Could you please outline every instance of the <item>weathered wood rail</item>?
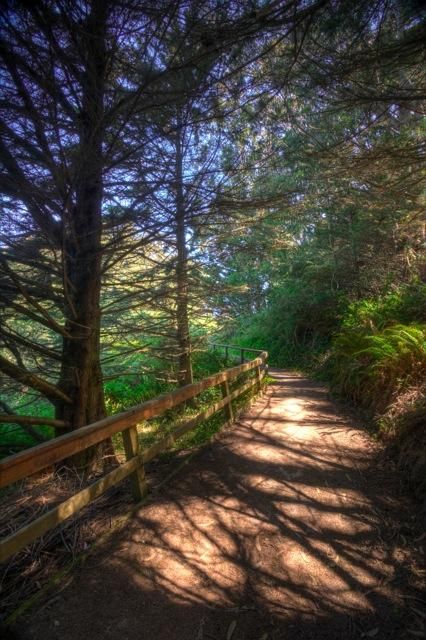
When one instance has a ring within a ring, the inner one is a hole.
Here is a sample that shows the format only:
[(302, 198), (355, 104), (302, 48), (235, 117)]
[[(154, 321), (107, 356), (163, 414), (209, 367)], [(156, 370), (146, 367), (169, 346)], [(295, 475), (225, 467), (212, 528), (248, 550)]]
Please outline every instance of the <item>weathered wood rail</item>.
[(218, 350), (223, 349), (225, 353), (225, 362), (229, 362), (230, 358), (230, 354), (233, 352), (238, 352), (239, 354), (237, 357), (240, 361), (241, 364), (245, 362), (245, 358), (246, 354), (256, 354), (260, 357), (263, 352), (264, 351), (250, 348), (242, 347), (238, 345), (231, 345), (215, 343), (211, 343), (210, 345), (214, 351)]
[[(177, 439), (219, 411), (224, 409), (227, 424), (234, 420), (232, 401), (245, 392), (254, 387), (260, 392), (268, 354), (264, 352), (257, 352), (259, 356), (248, 362), (244, 362), (200, 381), (161, 395), (121, 413), (101, 420), (6, 458), (0, 462), (0, 488), (13, 484), (104, 441), (121, 431), (126, 457), (126, 461), (91, 484), (0, 541), (0, 563), (6, 560), (45, 533), (76, 513), (99, 497), (108, 489), (130, 476), (133, 498), (139, 502), (147, 492), (144, 464), (172, 445)], [(159, 416), (169, 409), (176, 408), (204, 391), (220, 385), (222, 398), (194, 417), (176, 426), (168, 435), (144, 450), (139, 449), (137, 424), (142, 421)], [(235, 381), (240, 375), (253, 370), (255, 377), (239, 383), (236, 389), (230, 392), (230, 382)]]

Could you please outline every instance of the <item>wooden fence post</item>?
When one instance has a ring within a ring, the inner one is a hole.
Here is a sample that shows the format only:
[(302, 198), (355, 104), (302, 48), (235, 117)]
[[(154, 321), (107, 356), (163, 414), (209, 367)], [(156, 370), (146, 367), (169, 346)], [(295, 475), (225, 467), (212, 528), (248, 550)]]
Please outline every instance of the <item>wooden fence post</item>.
[(261, 396), (262, 393), (261, 376), (261, 371), (260, 366), (257, 366), (256, 368), (256, 372), (257, 388), (258, 392)]
[[(233, 422), (234, 418), (233, 410), (232, 405), (232, 401), (230, 401), (224, 408), (225, 414), (228, 421)], [(229, 384), (228, 380), (225, 380), (221, 385), (222, 397), (225, 398), (230, 395), (230, 391)]]
[[(115, 416), (108, 417), (17, 454), (0, 461), (0, 489), (29, 476), (66, 458), (81, 452), (121, 431), (127, 461), (64, 501), (0, 541), (0, 563), (6, 559), (95, 500), (107, 490), (127, 477), (131, 479), (132, 493), (135, 500), (140, 501), (147, 492), (144, 464), (169, 447), (176, 439), (202, 422), (223, 409), (229, 424), (235, 420), (232, 401), (247, 391), (255, 388), (258, 393), (262, 392), (262, 369), (266, 367), (267, 352), (261, 352), (261, 356), (252, 361), (208, 377), (201, 381), (162, 395)], [(181, 423), (167, 436), (142, 452), (138, 443), (137, 423), (163, 414), (166, 409), (177, 407), (208, 389), (220, 386), (222, 399), (185, 423)], [(235, 380), (240, 374), (254, 371), (244, 383), (236, 381), (235, 388), (231, 393), (229, 380)], [(217, 348), (226, 348), (227, 357), (230, 349), (239, 349), (243, 360), (244, 352), (253, 353), (251, 349), (217, 344)]]
[(239, 350), (241, 351), (241, 364), (245, 363), (244, 362), (244, 349)]
[[(142, 499), (147, 492), (147, 488), (143, 463), (141, 461), (141, 466), (132, 473), (130, 477), (132, 488), (132, 494), (135, 501), (138, 502)], [(137, 430), (136, 426), (127, 429), (122, 432), (123, 442), (127, 461), (139, 455), (139, 447)]]

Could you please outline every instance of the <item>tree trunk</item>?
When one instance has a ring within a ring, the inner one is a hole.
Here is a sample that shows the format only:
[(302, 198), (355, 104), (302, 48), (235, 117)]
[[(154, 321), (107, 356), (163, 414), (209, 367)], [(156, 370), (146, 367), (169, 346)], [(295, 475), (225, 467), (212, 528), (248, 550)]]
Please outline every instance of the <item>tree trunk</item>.
[[(94, 0), (82, 39), (86, 54), (86, 66), (82, 81), (82, 106), (80, 118), (79, 146), (74, 169), (75, 198), (64, 224), (63, 258), (66, 327), (69, 337), (63, 338), (62, 363), (59, 386), (73, 401), (68, 404), (62, 403), (57, 405), (57, 417), (66, 421), (73, 430), (95, 421), (105, 416), (104, 394), (100, 361), (100, 326), (101, 322), (100, 299), (101, 286), (103, 170), (102, 145), (104, 134), (103, 118), (104, 114), (104, 92), (106, 61), (106, 50), (105, 46), (107, 10), (105, 0)], [(80, 466), (86, 466), (105, 452), (105, 446), (94, 448), (72, 461)], [(106, 446), (111, 454), (111, 446)]]
[(188, 282), (188, 254), (186, 240), (185, 208), (183, 188), (183, 177), (182, 134), (179, 130), (176, 135), (176, 162), (175, 166), (176, 188), (176, 234), (177, 256), (176, 268), (177, 302), (176, 316), (177, 322), (177, 338), (179, 353), (178, 360), (179, 366), (178, 379), (181, 386), (191, 384), (193, 380), (190, 333), (189, 329), (188, 302), (189, 287)]

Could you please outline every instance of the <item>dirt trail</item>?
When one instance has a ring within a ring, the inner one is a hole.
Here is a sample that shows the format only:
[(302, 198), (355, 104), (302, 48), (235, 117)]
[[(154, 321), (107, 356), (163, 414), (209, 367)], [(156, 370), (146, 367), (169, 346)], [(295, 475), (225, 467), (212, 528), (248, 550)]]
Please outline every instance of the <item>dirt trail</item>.
[(387, 638), (414, 638), (421, 629), (421, 602), (410, 577), (411, 558), (407, 548), (407, 538), (414, 535), (396, 495), (389, 486), (389, 472), (377, 466), (375, 449), (367, 435), (336, 410), (323, 388), (296, 375), (277, 371), (268, 392), (229, 430), (192, 460), (159, 495), (140, 509), (129, 525), (80, 569), (71, 584), (21, 628), (30, 638), (71, 640), (84, 639), (227, 640)]

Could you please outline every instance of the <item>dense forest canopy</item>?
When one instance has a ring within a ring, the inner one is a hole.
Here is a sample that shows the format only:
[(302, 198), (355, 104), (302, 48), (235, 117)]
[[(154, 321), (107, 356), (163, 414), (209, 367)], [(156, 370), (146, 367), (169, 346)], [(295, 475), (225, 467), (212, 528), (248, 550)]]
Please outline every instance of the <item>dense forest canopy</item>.
[(0, 242), (0, 408), (6, 452), (16, 450), (13, 435), (21, 431), (36, 441), (63, 430), (75, 429), (162, 390), (164, 384), (189, 384), (198, 354), (214, 334), (250, 347), (268, 348), (273, 365), (309, 367), (327, 377), (340, 392), (393, 419), (397, 399), (406, 393), (410, 411), (419, 412), (424, 390), (426, 293), (424, 182), (425, 21), (420, 2), (414, 0), (210, 1), (140, 2), (129, 0), (45, 0), (36, 3), (6, 2), (1, 7), (0, 189), (1, 193)]

